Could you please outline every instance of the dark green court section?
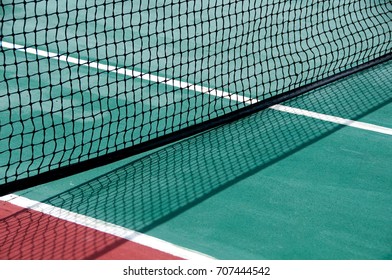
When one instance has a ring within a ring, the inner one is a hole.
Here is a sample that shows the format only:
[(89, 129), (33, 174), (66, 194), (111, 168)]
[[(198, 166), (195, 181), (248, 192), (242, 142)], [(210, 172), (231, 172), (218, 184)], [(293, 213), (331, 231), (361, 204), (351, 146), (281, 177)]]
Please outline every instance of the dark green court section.
[[(391, 172), (392, 136), (352, 128), (268, 109), (228, 125), (223, 126), (134, 159), (103, 168), (96, 172), (87, 173), (21, 192), (24, 196), (146, 233), (188, 248), (200, 251), (221, 259), (392, 259), (392, 176)], [(285, 105), (334, 111), (338, 116), (363, 120), (370, 118), (375, 125), (388, 124), (390, 120), (392, 89), (390, 77), (392, 63), (385, 63), (290, 101)]]

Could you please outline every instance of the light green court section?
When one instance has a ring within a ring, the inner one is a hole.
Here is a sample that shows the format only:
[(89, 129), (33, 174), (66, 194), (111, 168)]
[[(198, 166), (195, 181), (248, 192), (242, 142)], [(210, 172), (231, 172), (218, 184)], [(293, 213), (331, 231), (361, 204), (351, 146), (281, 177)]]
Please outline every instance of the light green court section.
[(313, 91), (304, 98), (302, 97), (286, 102), (285, 105), (340, 117), (348, 119), (361, 121), (367, 123), (392, 128), (392, 61), (389, 61), (358, 73), (354, 74), (343, 82), (338, 81), (330, 84), (317, 90), (315, 95)]
[[(392, 259), (392, 177), (391, 173), (392, 143), (391, 136), (338, 125), (269, 109), (243, 119), (160, 149), (156, 151), (109, 166), (90, 172), (20, 192), (24, 196), (136, 230), (221, 259)], [(368, 120), (377, 125), (388, 123), (392, 88), (389, 74), (392, 70), (392, 64), (388, 62), (292, 100), (284, 105), (310, 109), (322, 109), (324, 113), (337, 112), (340, 117)]]
[[(391, 136), (350, 128), (341, 128), (309, 118), (283, 115), (266, 121), (268, 112), (259, 114), (259, 120), (249, 119), (258, 123), (259, 137), (254, 139), (258, 146), (266, 145), (259, 154), (250, 143), (252, 158), (245, 151), (238, 158), (245, 158), (254, 164), (254, 169), (218, 194), (209, 198), (188, 211), (153, 229), (147, 233), (205, 252), (218, 258), (235, 259), (392, 259), (392, 175), (391, 171), (392, 145)], [(390, 127), (392, 112), (392, 63), (388, 62), (322, 88), (290, 101), (286, 105)], [(274, 126), (271, 121), (278, 123), (280, 118), (284, 119), (280, 125), (287, 126), (287, 131), (276, 130), (272, 136), (260, 126)], [(274, 150), (275, 142), (281, 143), (276, 155), (283, 155), (278, 160), (272, 159), (265, 165), (259, 164), (270, 156), (266, 151)], [(288, 148), (292, 150), (287, 155), (283, 151)]]
[(227, 189), (147, 233), (206, 253), (221, 259), (392, 259), (392, 205), (390, 161), (392, 155), (391, 138), (348, 128), (339, 131), (266, 168), (259, 166), (252, 175), (232, 184)]

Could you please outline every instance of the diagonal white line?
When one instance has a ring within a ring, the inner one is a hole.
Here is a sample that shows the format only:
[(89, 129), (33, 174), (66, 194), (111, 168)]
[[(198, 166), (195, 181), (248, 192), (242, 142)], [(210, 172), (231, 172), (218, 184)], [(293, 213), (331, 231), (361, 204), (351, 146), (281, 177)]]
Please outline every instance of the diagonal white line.
[(170, 86), (189, 90), (224, 98), (239, 102), (247, 103), (251, 104), (257, 102), (257, 100), (215, 89), (193, 84), (164, 77), (138, 71), (95, 62), (92, 62), (70, 56), (62, 55), (32, 48), (25, 48), (24, 46), (1, 41), (2, 48), (14, 49), (18, 51), (49, 58), (69, 63), (101, 70), (103, 71), (112, 72), (135, 78), (146, 80), (152, 82), (169, 85)]
[(154, 237), (143, 234), (117, 225), (90, 217), (50, 205), (12, 194), (0, 197), (0, 201), (5, 201), (21, 207), (31, 209), (51, 216), (57, 218), (109, 234), (161, 251), (176, 256), (186, 259), (198, 260), (213, 259), (212, 257), (192, 250), (181, 247)]
[(392, 135), (392, 129), (367, 123), (346, 119), (334, 116), (318, 113), (311, 111), (300, 109), (282, 105), (277, 104), (270, 107), (271, 108), (279, 111), (308, 117), (328, 122), (335, 123), (341, 125), (348, 126), (364, 130), (381, 133), (383, 134)]
[[(62, 55), (32, 48), (26, 48), (21, 45), (1, 41), (1, 45), (3, 48), (14, 49), (23, 52), (39, 56), (55, 59), (66, 62), (97, 69), (104, 71), (111, 72), (156, 83), (165, 84), (170, 86), (189, 90), (227, 99), (234, 101), (249, 104), (247, 105), (258, 103), (259, 100), (215, 89), (193, 84), (160, 76), (124, 68), (119, 68), (114, 66), (85, 60), (69, 56)], [(366, 123), (351, 120), (338, 117), (296, 108), (282, 105), (274, 105), (269, 108), (287, 113), (305, 116), (320, 120), (334, 123), (342, 125), (384, 134), (392, 135), (392, 129), (384, 127)]]

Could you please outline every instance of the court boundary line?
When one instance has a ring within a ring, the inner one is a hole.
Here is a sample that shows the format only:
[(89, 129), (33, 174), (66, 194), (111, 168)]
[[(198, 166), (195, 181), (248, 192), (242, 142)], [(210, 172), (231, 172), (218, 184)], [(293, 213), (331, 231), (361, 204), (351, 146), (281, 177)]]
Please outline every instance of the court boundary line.
[(277, 104), (278, 105), (272, 105), (270, 108), (275, 110), (292, 114), (304, 116), (312, 118), (341, 125), (355, 128), (379, 133), (388, 135), (392, 135), (392, 128), (389, 128), (372, 124), (339, 117), (315, 112), (303, 109)]
[[(350, 67), (332, 75), (277, 95), (246, 106), (239, 107), (237, 110), (208, 119), (202, 122), (193, 122), (190, 126), (173, 128), (172, 132), (159, 135), (147, 141), (143, 141), (139, 143), (98, 156), (79, 161), (73, 164), (46, 171), (34, 170), (36, 173), (26, 177), (19, 178), (18, 176), (1, 184), (0, 191), (0, 196), (12, 193), (69, 176), (85, 171), (112, 163), (117, 161), (173, 143), (206, 131), (221, 125), (229, 123), (248, 116), (252, 114), (271, 107), (303, 94), (344, 78), (369, 68), (392, 60), (392, 52), (384, 51), (378, 52), (378, 56), (372, 55), (368, 61), (360, 61)], [(8, 43), (12, 48), (16, 45)], [(0, 41), (0, 46), (2, 46), (4, 41)], [(37, 50), (32, 52), (36, 55)], [(24, 49), (18, 50), (24, 52)]]
[(2, 48), (14, 49), (18, 51), (53, 59), (74, 64), (104, 71), (111, 72), (134, 78), (167, 85), (174, 87), (202, 93), (224, 98), (239, 102), (248, 102), (251, 104), (258, 102), (258, 100), (249, 98), (219, 90), (189, 83), (177, 80), (138, 71), (130, 69), (118, 67), (110, 65), (86, 60), (64, 55), (54, 53), (32, 48), (26, 48), (25, 46), (6, 42), (7, 41), (1, 41)]
[[(250, 105), (261, 102), (260, 100), (246, 97), (240, 95), (219, 90), (164, 77), (138, 71), (90, 61), (77, 58), (70, 56), (63, 55), (32, 48), (27, 48), (22, 45), (10, 43), (5, 41), (1, 41), (1, 46), (4, 48), (13, 49), (18, 51), (49, 58), (65, 62), (100, 70), (119, 74), (134, 78), (167, 85), (174, 87), (179, 88), (223, 98)], [(388, 135), (392, 135), (392, 128), (389, 128), (363, 122), (356, 121), (335, 116), (297, 108), (279, 104), (268, 107), (268, 108), (282, 112), (308, 117), (345, 126), (379, 133)]]
[(213, 260), (214, 258), (200, 252), (179, 246), (155, 237), (151, 236), (117, 225), (101, 220), (64, 209), (14, 194), (11, 194), (0, 197), (0, 201), (7, 202), (26, 209), (30, 209), (62, 220), (76, 224), (124, 239), (150, 248), (178, 257), (190, 260)]

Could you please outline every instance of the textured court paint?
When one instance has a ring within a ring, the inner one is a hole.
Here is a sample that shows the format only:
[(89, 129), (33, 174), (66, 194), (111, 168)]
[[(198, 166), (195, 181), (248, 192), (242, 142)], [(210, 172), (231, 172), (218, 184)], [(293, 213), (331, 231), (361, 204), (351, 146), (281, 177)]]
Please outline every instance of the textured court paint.
[[(190, 142), (182, 141), (138, 160), (130, 168), (129, 177), (116, 186), (104, 179), (101, 184), (84, 184), (77, 190), (77, 176), (73, 177), (73, 184), (61, 190), (62, 194), (56, 194), (53, 189), (50, 197), (45, 193), (49, 186), (41, 186), (25, 192), (26, 197), (30, 195), (74, 211), (82, 211), (86, 214), (134, 229), (140, 224), (147, 233), (185, 247), (203, 252), (218, 258), (289, 259), (295, 258), (380, 259), (392, 259), (391, 249), (392, 223), (390, 214), (392, 210), (390, 161), (392, 157), (391, 140), (389, 136), (335, 125), (305, 117), (266, 110), (245, 119), (194, 138)], [(384, 111), (390, 98), (388, 89), (376, 85), (382, 74), (376, 74), (366, 79), (362, 76), (355, 78), (358, 85), (361, 79), (366, 80), (367, 90), (362, 88), (360, 95), (342, 86), (326, 87), (291, 101), (298, 107), (325, 106), (341, 113), (341, 117), (372, 115), (373, 123), (377, 125), (386, 120)], [(183, 204), (177, 197), (190, 200), (184, 202), (190, 206), (160, 220), (164, 205), (175, 210)], [(154, 202), (165, 202), (158, 212), (143, 212), (140, 205), (132, 201), (132, 196), (154, 210)], [(134, 220), (129, 214), (133, 209), (138, 218)], [(210, 191), (219, 193), (212, 196), (202, 196)], [(201, 200), (191, 204), (198, 194)], [(383, 110), (382, 114), (378, 115), (378, 109)]]
[[(115, 73), (110, 74), (86, 67), (72, 67), (71, 71), (65, 70), (66, 62), (53, 59), (39, 59), (39, 71), (61, 68), (60, 74), (53, 78), (71, 79), (75, 75), (87, 77), (93, 70), (95, 75), (83, 80), (78, 83), (70, 82), (58, 84), (52, 87), (41, 84), (48, 79), (43, 79), (36, 75), (32, 75), (29, 80), (18, 78), (18, 82), (10, 83), (8, 89), (13, 107), (8, 111), (8, 95), (0, 96), (0, 118), (6, 120), (11, 118), (29, 120), (13, 122), (13, 127), (6, 125), (1, 130), (1, 135), (11, 135), (13, 130), (23, 129), (25, 133), (23, 138), (13, 137), (12, 146), (23, 147), (13, 153), (29, 154), (29, 143), (33, 140), (39, 142), (36, 146), (37, 150), (43, 151), (54, 162), (60, 162), (66, 158), (70, 158), (68, 163), (76, 163), (79, 157), (87, 160), (88, 154), (101, 153), (102, 144), (94, 138), (99, 134), (103, 141), (111, 146), (104, 153), (116, 151), (115, 144), (122, 136), (128, 140), (126, 147), (151, 139), (151, 135), (162, 136), (164, 132), (179, 130), (184, 124), (189, 125), (202, 120), (207, 120), (211, 116), (201, 116), (207, 111), (211, 112), (215, 111), (214, 116), (222, 115), (229, 104), (236, 105), (235, 101), (212, 96), (198, 95), (195, 92), (139, 79), (128, 79), (126, 84), (124, 80), (119, 79)], [(38, 71), (37, 55), (9, 50), (6, 57), (12, 61), (24, 62), (30, 71)], [(17, 170), (18, 165), (12, 164), (0, 170), (0, 182), (8, 175), (16, 173), (21, 174), (25, 173), (27, 165), (32, 170), (39, 168), (40, 160), (33, 160), (31, 164), (24, 165)], [(40, 118), (42, 114), (49, 117), (56, 124), (52, 134), (45, 134), (39, 130), (43, 125)], [(39, 97), (46, 100), (37, 106), (28, 106), (21, 113), (18, 108), (25, 100), (29, 100), (30, 96)], [(99, 84), (104, 81), (108, 84), (103, 87), (93, 87), (86, 95), (83, 89), (90, 84)], [(10, 78), (17, 76), (18, 69), (9, 67), (4, 75)], [(69, 129), (78, 131), (71, 137), (65, 132)], [(101, 125), (108, 122), (110, 118), (116, 119), (113, 125)], [(54, 140), (64, 139), (60, 145), (54, 145)], [(128, 128), (119, 134), (117, 127), (123, 127)], [(178, 106), (180, 100), (186, 100), (186, 105)], [(82, 127), (91, 128), (82, 135)], [(85, 104), (90, 102), (100, 105), (95, 107)], [(40, 166), (42, 172), (46, 171), (48, 166)], [(35, 86), (35, 90), (26, 90), (30, 86)], [(134, 106), (124, 106), (132, 102), (136, 102)], [(136, 124), (141, 125), (138, 129), (133, 129)], [(85, 139), (91, 139), (87, 144)], [(39, 153), (33, 155), (39, 158)], [(215, 98), (216, 102), (209, 103)], [(171, 128), (165, 126), (171, 124)], [(239, 104), (239, 108), (244, 106)]]
[[(287, 123), (283, 129), (257, 130), (256, 116), (248, 121), (254, 125), (255, 137), (238, 139), (246, 146), (255, 147), (265, 145), (277, 135), (281, 137), (280, 142), (264, 149), (247, 151), (235, 155), (240, 149), (233, 150), (232, 142), (225, 142), (234, 130), (234, 126), (217, 134), (212, 140), (222, 138), (221, 153), (207, 149), (206, 154), (201, 153), (194, 158), (197, 164), (209, 164), (216, 176), (221, 176), (218, 172), (225, 172), (226, 162), (233, 162), (232, 169), (228, 168), (227, 172), (246, 172), (253, 168), (257, 169), (252, 176), (246, 176), (227, 186), (219, 193), (165, 221), (156, 223), (147, 233), (185, 247), (203, 252), (218, 258), (249, 259), (290, 259), (294, 258), (329, 259), (377, 259), (388, 258), (392, 222), (390, 216), (392, 202), (391, 191), (391, 176), (389, 166), (385, 164), (392, 156), (389, 137), (383, 135), (349, 128), (345, 128), (276, 162), (272, 161), (278, 148), (288, 147), (290, 151), (294, 142), (313, 137), (313, 133), (324, 129), (324, 122), (298, 116), (286, 115), (281, 119), (271, 119), (279, 113), (265, 111), (259, 120), (280, 121), (277, 126)], [(50, 202), (70, 209), (82, 211), (127, 226), (132, 219), (130, 212), (135, 206), (121, 190), (128, 187), (107, 184), (101, 191), (92, 185), (81, 186), (80, 190), (67, 192)], [(140, 195), (144, 195), (147, 209), (149, 196), (181, 196), (191, 183), (195, 189), (208, 190), (208, 180), (215, 180), (212, 174), (197, 172), (197, 166), (192, 165), (191, 169), (178, 169), (176, 174), (159, 175), (156, 179), (150, 174), (145, 174), (157, 188), (142, 185)], [(176, 146), (178, 167), (187, 163), (186, 154), (190, 152), (186, 147)], [(160, 164), (170, 164), (165, 159), (166, 149), (159, 152)], [(205, 144), (196, 142), (189, 143), (189, 147), (196, 146), (194, 152), (202, 149)], [(244, 119), (237, 134), (244, 135), (243, 127), (248, 128)], [(160, 192), (155, 192), (168, 183), (172, 183)], [(134, 195), (139, 199), (139, 190), (134, 188)], [(153, 165), (146, 168), (155, 174)], [(330, 130), (334, 126), (330, 123), (326, 130)], [(140, 215), (149, 216), (148, 211), (144, 215), (140, 209)], [(179, 184), (184, 179), (187, 185)], [(169, 198), (168, 203), (177, 201)]]
[[(371, 113), (361, 118), (361, 122), (362, 121), (369, 123), (377, 123), (382, 126), (392, 128), (392, 102), (386, 104), (381, 108), (376, 111), (378, 112)], [(392, 88), (391, 91), (392, 93)]]
[[(326, 124), (312, 125), (318, 120), (307, 120), (286, 115), (287, 130), (292, 126), (292, 132), (278, 131), (271, 133), (257, 132), (260, 136), (258, 145), (273, 145), (274, 141), (281, 141), (275, 152), (308, 139), (307, 133), (316, 135), (330, 129), (334, 133), (298, 150), (293, 150), (293, 154), (266, 166), (260, 165), (259, 170), (252, 175), (236, 182), (227, 189), (168, 222), (151, 230), (149, 234), (170, 240), (175, 240), (180, 244), (212, 254), (218, 258), (313, 259), (392, 259), (392, 175), (391, 171), (392, 145), (392, 137), (353, 128), (346, 128), (335, 131)], [(289, 106), (312, 110), (358, 120), (391, 128), (391, 107), (392, 90), (391, 79), (392, 63), (388, 62), (285, 103)], [(260, 118), (260, 127), (266, 119), (269, 125), (273, 122), (265, 116)], [(261, 160), (269, 157), (268, 153), (257, 153)], [(194, 225), (187, 223), (190, 219), (196, 221)], [(255, 168), (257, 169), (257, 161), (253, 161)]]
[[(23, 197), (15, 195), (7, 195), (0, 198), (2, 200), (11, 203), (16, 206), (24, 208), (28, 211), (30, 210), (58, 219), (62, 222), (66, 222), (97, 231), (101, 233), (113, 236), (124, 241), (122, 242), (115, 242), (114, 244), (108, 243), (97, 251), (109, 251), (117, 247), (124, 247), (121, 243), (128, 241), (138, 244), (145, 247), (150, 248), (154, 251), (159, 251), (179, 258), (196, 260), (197, 259), (211, 259), (210, 257), (200, 253), (188, 250), (156, 238), (142, 234), (133, 230), (122, 227), (117, 225), (99, 220), (60, 208)], [(8, 239), (8, 243), (13, 243), (15, 239), (21, 238), (19, 235), (11, 236)], [(61, 233), (61, 225), (59, 229), (56, 225), (53, 230), (56, 234)], [(99, 252), (97, 253), (91, 254), (91, 258), (94, 259), (100, 256)], [(19, 232), (23, 232), (26, 226), (21, 226), (16, 230)], [(79, 233), (69, 232), (69, 239), (73, 238), (73, 234), (77, 235)], [(150, 254), (152, 259), (159, 258), (159, 255)], [(9, 218), (15, 219), (17, 215), (14, 215)], [(34, 225), (32, 229), (26, 229), (28, 230), (34, 231)]]
[(291, 106), (296, 108), (303, 109), (354, 120), (381, 126), (388, 128), (392, 128), (392, 67), (392, 60), (384, 63), (354, 74), (346, 78), (342, 81), (337, 81), (314, 91), (309, 92), (305, 97), (297, 98), (285, 102), (284, 105)]
[(362, 122), (355, 121), (334, 116), (318, 113), (311, 111), (291, 107), (283, 105), (277, 104), (269, 108), (287, 113), (300, 115), (320, 120), (334, 123), (345, 126), (349, 126), (355, 128), (384, 134), (392, 136), (392, 129)]
[[(141, 79), (150, 82), (167, 85), (171, 87), (178, 88), (188, 91), (206, 94), (233, 102), (251, 105), (259, 102), (259, 100), (246, 97), (240, 95), (198, 85), (191, 84), (182, 81), (154, 75), (148, 73), (144, 73), (130, 69), (116, 67), (111, 65), (93, 62), (70, 56), (59, 55), (59, 54), (32, 48), (27, 48), (24, 46), (3, 41), (0, 44), (4, 48), (13, 49), (20, 52), (24, 52), (35, 56), (48, 58), (65, 62), (69, 64), (75, 64), (81, 66), (126, 76), (137, 79)], [(333, 116), (296, 108), (278, 104), (270, 107), (272, 109), (288, 113), (302, 115), (326, 121), (357, 128), (392, 135), (392, 129), (382, 127)]]
[(42, 259), (49, 260), (53, 259), (70, 260), (90, 259), (123, 260), (131, 259), (140, 260), (162, 259), (175, 260), (181, 258), (124, 239), (54, 217), (37, 211), (20, 207), (12, 204), (8, 202), (0, 201), (0, 259), (17, 259), (21, 260)]
[(65, 62), (69, 64), (74, 64), (103, 71), (109, 72), (126, 76), (137, 79), (141, 79), (150, 82), (167, 85), (171, 87), (183, 89), (187, 91), (194, 91), (196, 92), (210, 95), (224, 99), (229, 99), (238, 103), (242, 103), (253, 104), (258, 102), (258, 100), (249, 98), (235, 94), (198, 85), (191, 84), (186, 82), (165, 77), (149, 74), (151, 73), (143, 73), (132, 69), (120, 68), (112, 65), (99, 63), (81, 59), (76, 57), (60, 55), (55, 53), (32, 48), (27, 48), (24, 46), (3, 41), (0, 41), (0, 45), (4, 48), (13, 49), (40, 57), (44, 57)]
[(67, 177), (54, 181), (31, 188), (17, 192), (17, 194), (27, 197), (33, 200), (44, 201), (48, 199), (61, 193), (71, 189), (78, 185), (82, 184), (94, 179), (98, 175), (113, 171), (114, 170), (132, 162), (136, 161), (140, 158), (157, 151), (163, 148), (163, 147), (157, 149), (136, 155), (114, 163), (83, 172), (72, 176)]
[[(185, 1), (179, 2), (175, 10), (169, 2), (158, 7), (146, 1), (126, 3), (122, 1), (106, 1), (105, 6), (88, 3), (88, 7), (78, 7), (78, 1), (72, 0), (63, 3), (48, 1), (16, 5), (5, 5), (8, 10), (4, 15), (3, 39), (7, 47), (19, 45), (40, 49), (41, 58), (37, 59), (35, 50), (30, 49), (30, 54), (22, 53), (9, 49), (4, 50), (4, 58), (7, 62), (4, 76), (11, 85), (4, 83), (8, 90), (4, 104), (8, 103), (8, 94), (12, 95), (14, 110), (5, 109), (0, 118), (17, 119), (22, 115), (22, 120), (6, 126), (5, 136), (16, 130), (24, 130), (24, 138), (14, 137), (13, 145), (20, 147), (33, 141), (41, 143), (36, 149), (44, 152), (45, 164), (50, 161), (56, 166), (76, 163), (78, 157), (87, 160), (89, 152), (95, 156), (146, 141), (151, 134), (155, 137), (218, 116), (228, 111), (228, 103), (235, 109), (239, 104), (204, 94), (197, 96), (183, 88), (192, 84), (191, 89), (199, 89), (203, 92), (213, 89), (214, 93), (220, 96), (230, 93), (243, 94), (245, 98), (268, 97), (314, 81), (311, 77), (315, 74), (325, 77), (335, 73), (335, 69), (347, 64), (355, 65), (375, 56), (375, 50), (368, 49), (365, 55), (356, 55), (359, 45), (352, 42), (375, 42), (372, 38), (381, 30), (389, 30), (389, 17), (377, 13), (387, 2), (369, 6), (369, 14), (357, 12), (359, 7), (342, 3), (336, 5), (295, 1), (287, 1), (285, 5), (271, 5), (271, 1), (254, 1), (216, 4), (210, 1), (196, 1), (192, 6)], [(48, 170), (50, 166), (39, 166), (40, 159), (34, 158), (31, 163), (17, 167), (19, 159), (26, 155), (30, 158), (29, 148), (12, 149), (12, 165), (6, 172), (11, 176), (27, 175), (26, 165), (33, 170), (31, 175)], [(131, 77), (151, 73), (144, 77), (155, 82), (126, 79), (117, 73), (103, 74), (97, 69), (108, 70), (107, 65), (115, 65), (122, 74), (131, 66)], [(51, 25), (51, 20), (38, 20), (30, 15), (30, 6), (56, 14), (55, 22), (70, 23)], [(273, 12), (274, 8), (284, 9), (287, 17), (304, 16), (304, 26), (298, 30), (294, 21), (288, 23), (282, 20), (282, 14)], [(344, 22), (307, 21), (313, 16), (329, 17), (336, 14), (347, 15)], [(30, 96), (38, 96), (46, 102), (36, 102), (30, 112), (18, 110)], [(30, 123), (41, 122), (39, 116), (43, 113), (52, 118), (43, 118), (42, 123), (50, 122), (51, 137)], [(231, 26), (231, 20), (226, 22), (223, 18), (232, 13), (232, 9), (239, 13), (232, 15), (243, 22), (238, 26)], [(196, 25), (180, 31), (181, 15), (186, 11), (188, 21)], [(79, 57), (83, 62), (92, 61), (95, 70), (68, 64), (80, 63)], [(163, 13), (171, 14), (171, 20), (148, 21)], [(44, 58), (50, 53), (62, 53), (62, 61)], [(388, 38), (381, 36), (377, 42), (387, 50), (389, 46)], [(156, 85), (156, 81), (161, 81), (169, 79), (164, 87)], [(248, 78), (242, 77), (246, 72), (258, 74)], [(80, 100), (97, 105), (80, 106)], [(82, 126), (91, 128), (83, 134), (79, 133)], [(14, 71), (24, 76), (16, 81)], [(24, 32), (30, 26), (34, 26), (34, 32)], [(119, 106), (133, 101), (138, 105)], [(46, 76), (48, 72), (52, 73), (50, 83)], [(69, 137), (69, 131), (75, 131), (75, 137)], [(316, 36), (311, 36), (315, 30), (322, 31)], [(157, 92), (171, 92), (170, 97)], [(128, 144), (117, 146), (126, 138)], [(214, 54), (214, 50), (223, 50), (221, 54)], [(185, 35), (184, 40), (177, 40), (181, 34)], [(84, 23), (75, 25), (81, 17)], [(174, 89), (169, 85), (176, 85), (182, 89)], [(207, 28), (212, 32), (198, 32)], [(188, 83), (174, 82), (174, 78)], [(114, 22), (109, 16), (117, 15)], [(88, 34), (95, 29), (98, 34)], [(206, 112), (216, 112), (207, 117)], [(332, 62), (339, 56), (339, 63)], [(240, 64), (244, 71), (237, 71)], [(104, 41), (106, 46), (98, 47)], [(110, 121), (111, 125), (101, 125)], [(332, 35), (334, 42), (329, 42)], [(356, 24), (357, 20), (364, 24)]]
[[(219, 193), (164, 221), (156, 221), (148, 232), (182, 245), (201, 250), (219, 258), (329, 258), (392, 258), (391, 239), (392, 234), (390, 217), (392, 201), (390, 195), (390, 138), (350, 129), (344, 129), (312, 145), (297, 151), (295, 143), (305, 142), (318, 135), (317, 128), (334, 128), (329, 124), (311, 125), (320, 122), (299, 117), (283, 116), (281, 126), (289, 131), (285, 133), (277, 128), (268, 131), (260, 130), (259, 146), (272, 146), (271, 151), (278, 154), (287, 147), (295, 152), (292, 156), (276, 161), (267, 153), (255, 153), (263, 164), (259, 171), (248, 178), (241, 177)], [(94, 215), (105, 217), (127, 225), (132, 205), (122, 208), (116, 205), (126, 206), (126, 202), (120, 203), (123, 197), (115, 193), (116, 189), (112, 188), (96, 196), (84, 197), (68, 196), (68, 207), (77, 211), (79, 207)], [(337, 99), (333, 101), (315, 96), (313, 100), (303, 99), (307, 105), (331, 109), (331, 114), (347, 118), (346, 114), (351, 115), (357, 112), (352, 105), (372, 105), (373, 86), (368, 86), (363, 95), (368, 98), (362, 102), (361, 96), (355, 91), (340, 90), (336, 95)], [(173, 182), (180, 182), (179, 178), (193, 176), (195, 186), (201, 190), (208, 184), (207, 176), (215, 177), (219, 172), (195, 174), (190, 169), (183, 172), (167, 174), (170, 179), (165, 182), (166, 176), (160, 178), (147, 173), (153, 183), (161, 181), (168, 188), (173, 187)], [(238, 171), (245, 173), (250, 167), (240, 162), (247, 159), (256, 169), (258, 161), (253, 158), (247, 158), (237, 149), (226, 147), (221, 154), (216, 150), (196, 158), (202, 162), (204, 157), (224, 163), (233, 151), (237, 152), (238, 165), (231, 173)], [(39, 187), (25, 194), (33, 193), (44, 200), (56, 196), (56, 192), (66, 192), (78, 186), (78, 178), (60, 189), (54, 189)], [(31, 33), (24, 37), (22, 33), (15, 41), (23, 44), (25, 39), (38, 45), (47, 37)], [(106, 197), (113, 197), (119, 202), (105, 205), (105, 209), (88, 207), (96, 198), (105, 201)], [(269, 111), (251, 129), (268, 125)], [(384, 92), (375, 99), (375, 106), (387, 102), (388, 94)], [(75, 42), (68, 44), (64, 39), (62, 49), (75, 52)], [(251, 145), (239, 136), (253, 133), (247, 129), (235, 135), (244, 142), (237, 145)], [(110, 55), (126, 50), (120, 43), (117, 48), (107, 49)], [(184, 166), (191, 165), (185, 156), (177, 159)], [(173, 196), (181, 192), (186, 186), (179, 183)], [(340, 111), (341, 102), (350, 103), (347, 110)], [(83, 52), (80, 56), (89, 60), (91, 54)], [(373, 123), (379, 125), (376, 110)], [(238, 81), (232, 87), (242, 86)], [(281, 141), (278, 146), (270, 142)], [(155, 194), (148, 192), (146, 198)], [(52, 203), (67, 203), (57, 200)], [(15, 24), (15, 29), (23, 26)], [(215, 172), (217, 167), (210, 166)], [(163, 196), (166, 202), (171, 200)], [(291, 126), (295, 131), (289, 132)], [(193, 181), (185, 180), (188, 184)], [(185, 194), (192, 196), (192, 192)], [(246, 122), (239, 123), (244, 126)]]
[(167, 222), (151, 230), (148, 234), (211, 254), (218, 258), (231, 259), (392, 259), (392, 178), (390, 164), (392, 156), (391, 139), (383, 135), (377, 135), (348, 128), (342, 130), (243, 180)]

